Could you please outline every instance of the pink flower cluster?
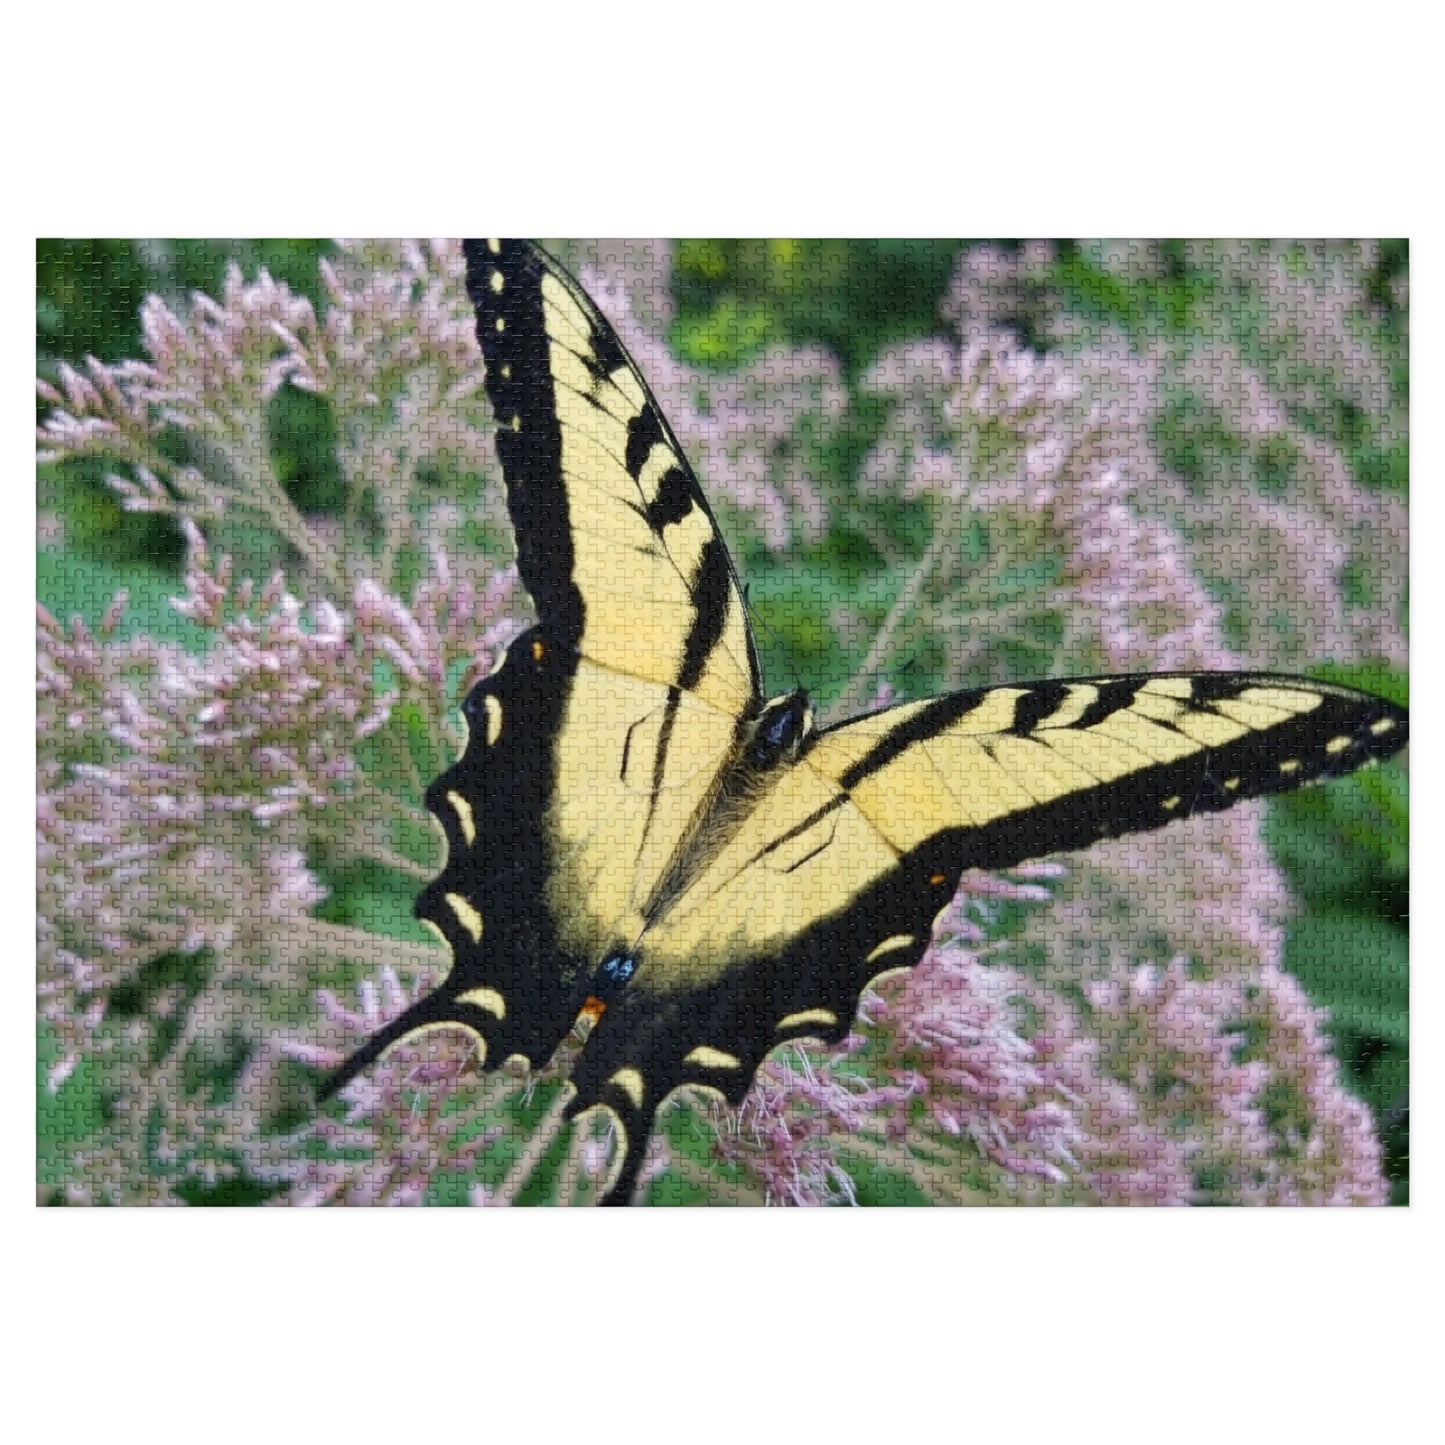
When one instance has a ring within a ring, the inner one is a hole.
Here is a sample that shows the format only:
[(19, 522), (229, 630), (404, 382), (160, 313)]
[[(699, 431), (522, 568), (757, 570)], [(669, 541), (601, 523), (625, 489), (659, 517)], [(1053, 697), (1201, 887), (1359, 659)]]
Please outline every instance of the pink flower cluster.
[[(76, 1197), (170, 1197), (143, 1173), (147, 1155), (135, 1136), (157, 1105), (174, 1139), (173, 1182), (213, 1170), (220, 1139), (257, 1168), (276, 1151), (262, 1128), (266, 1104), (293, 1106), (277, 1092), (277, 1040), (307, 1026), (314, 986), (328, 967), (401, 968), (412, 978), (442, 963), (438, 950), (319, 920), (312, 913), (326, 895), (311, 860), (393, 871), (419, 885), (439, 864), (434, 839), (421, 859), (398, 844), (407, 835), (431, 840), (415, 776), (394, 767), (406, 734), (393, 721), (399, 704), (428, 724), (437, 757), (458, 748), (451, 683), (485, 670), (513, 632), (514, 576), (502, 570), (475, 584), (441, 556), (408, 605), (363, 580), (347, 613), (324, 599), (306, 611), (275, 576), (263, 587), (234, 579), (227, 557), (213, 565), (199, 532), (187, 521), (191, 543), (185, 593), (175, 603), (210, 639), (204, 656), (147, 638), (119, 641), (120, 598), (96, 635), (77, 620), (66, 630), (41, 609), (38, 631), (38, 834), (40, 1007), (62, 1050), (50, 1082), (58, 1089), (83, 1055), (102, 1065), (117, 1097), (115, 1137), (86, 1163)], [(245, 1083), (228, 1109), (201, 1106), (184, 1081), (202, 1062), (237, 1044), (246, 1058)], [(143, 1018), (115, 1014), (119, 991), (145, 988), (157, 958), (188, 958), (194, 982), (170, 982), (151, 998)]]

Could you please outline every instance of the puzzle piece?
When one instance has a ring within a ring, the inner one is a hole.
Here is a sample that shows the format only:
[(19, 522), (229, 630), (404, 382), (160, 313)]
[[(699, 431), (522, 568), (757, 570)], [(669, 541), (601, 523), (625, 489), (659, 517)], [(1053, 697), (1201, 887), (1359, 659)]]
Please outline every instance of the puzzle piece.
[[(1384, 1203), (1407, 1188), (1405, 726), (1407, 252), (1395, 243), (571, 243), (557, 252), (380, 242), (321, 247), (42, 242), (39, 707), (40, 1198), (45, 1202), (336, 1203)], [(180, 278), (207, 275), (216, 299), (177, 300)]]

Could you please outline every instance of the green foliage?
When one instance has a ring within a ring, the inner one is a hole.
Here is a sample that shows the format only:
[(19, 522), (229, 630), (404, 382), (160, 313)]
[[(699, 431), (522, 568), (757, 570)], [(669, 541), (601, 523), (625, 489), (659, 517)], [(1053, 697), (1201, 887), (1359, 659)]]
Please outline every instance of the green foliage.
[(176, 581), (157, 569), (138, 564), (113, 565), (79, 553), (42, 550), (37, 554), (37, 598), (62, 624), (77, 615), (94, 631), (105, 615), (117, 591), (126, 591), (126, 604), (116, 635), (123, 638), (145, 636), (175, 643), (196, 654), (206, 645), (205, 631), (176, 611), (169, 600), (182, 591)]
[(839, 1161), (853, 1181), (857, 1202), (860, 1206), (883, 1207), (929, 1207), (935, 1202), (916, 1180), (901, 1169), (887, 1165), (874, 1156), (858, 1154), (843, 1148), (839, 1153)]
[[(37, 1181), (42, 1191), (58, 1190), (67, 1178), (66, 1161), (71, 1153), (101, 1131), (105, 1124), (106, 1110), (98, 1088), (96, 1067), (84, 1058), (53, 1094), (47, 1084), (48, 1071), (59, 1061), (60, 1053), (53, 1031), (42, 1022), (37, 1033)], [(63, 1202), (54, 1197), (49, 1202)]]
[(1060, 241), (1049, 283), (1059, 293), (1066, 311), (1094, 320), (1115, 323), (1137, 344), (1146, 344), (1162, 335), (1182, 335), (1198, 328), (1197, 314), (1216, 291), (1212, 274), (1189, 266), (1183, 243), (1167, 240), (1160, 247), (1163, 266), (1157, 274), (1132, 273), (1126, 277), (1104, 267), (1097, 256), (1077, 241)]
[(349, 925), (373, 934), (416, 942), (429, 942), (433, 936), (412, 916), (412, 905), (418, 890), (417, 880), (397, 870), (388, 869), (363, 861), (353, 861), (340, 865), (323, 855), (312, 860), (315, 874), (328, 889), (328, 896), (315, 910), (316, 916), (328, 922)]
[[(463, 1138), (472, 1139), (485, 1132), (495, 1136), (476, 1167), (441, 1170), (428, 1182), (425, 1202), (432, 1206), (457, 1206), (469, 1204), (473, 1185), (498, 1189), (521, 1160), (530, 1141), (561, 1098), (562, 1084), (554, 1080), (540, 1083), (524, 1091), (514, 1091), (470, 1121)], [(570, 1141), (569, 1130), (555, 1130), (540, 1161), (530, 1170), (511, 1203), (523, 1207), (559, 1203), (564, 1183), (564, 1168)]]
[(715, 1150), (716, 1134), (703, 1111), (684, 1097), (662, 1114), (659, 1120), (659, 1133), (666, 1139), (671, 1165), (649, 1184), (645, 1202), (652, 1206), (674, 1207), (706, 1205), (713, 1202), (715, 1193), (712, 1183), (716, 1181), (725, 1188), (737, 1185), (741, 1178), (739, 1171), (718, 1162)]
[(191, 1207), (242, 1207), (263, 1205), (268, 1199), (285, 1192), (286, 1186), (281, 1184), (270, 1185), (241, 1176), (218, 1180), (209, 1184), (197, 1179), (185, 1179), (176, 1185), (175, 1192), (178, 1198)]
[(341, 511), (345, 503), (344, 479), (336, 454), (337, 440), (335, 422), (327, 399), (288, 384), (273, 398), (268, 419), (269, 442), (276, 476), (297, 508), (307, 514), (334, 514)]
[(104, 479), (109, 468), (99, 458), (73, 458), (41, 467), (37, 487), (38, 510), (53, 513), (63, 529), (67, 553), (72, 559), (106, 567), (145, 566), (179, 579), (185, 550), (179, 528), (170, 516), (125, 511), (118, 496)]
[(42, 240), (37, 241), (37, 349), (44, 372), (46, 360), (53, 358), (79, 363), (87, 354), (112, 363), (137, 355), (140, 348), (139, 309), (147, 294), (156, 289), (156, 277), (134, 242), (123, 240)]
[[(1408, 1109), (1409, 979), (1408, 902), (1408, 778), (1403, 764), (1395, 759), (1385, 765), (1274, 800), (1264, 836), (1302, 902), (1300, 914), (1290, 922), (1285, 951), (1285, 966), (1300, 979), (1315, 1003), (1330, 1007), (1332, 1036), (1350, 1088), (1369, 1104), (1382, 1124)], [(1400, 704), (1409, 701), (1406, 675), (1383, 667), (1320, 669), (1329, 680), (1376, 691)], [(1387, 1151), (1387, 1171), (1397, 1203), (1408, 1195), (1408, 1125), (1396, 1124), (1390, 1132), (1399, 1137)]]
[(938, 304), (947, 287), (960, 241), (714, 240), (680, 242), (673, 281), (678, 313), (672, 340), (679, 355), (696, 365), (735, 366), (770, 344), (820, 343), (841, 357), (850, 376), (857, 376), (890, 341), (943, 331)]
[[(324, 301), (317, 261), (333, 249), (331, 242), (311, 240), (180, 240), (144, 243), (126, 240), (43, 239), (37, 242), (37, 372), (54, 383), (59, 362), (80, 368), (88, 355), (110, 363), (143, 355), (139, 311), (147, 295), (158, 294), (178, 305), (193, 292), (218, 294), (229, 264), (238, 264), (248, 277), (263, 267), (321, 309)], [(143, 563), (179, 578), (184, 551), (178, 530), (170, 517), (124, 511), (104, 480), (105, 466), (89, 458), (41, 469), (39, 507), (56, 511), (65, 524), (68, 553), (104, 567)], [(289, 387), (272, 404), (272, 440), (279, 476), (303, 509), (326, 511), (337, 506), (334, 440), (325, 403)]]
[(1365, 913), (1323, 909), (1305, 916), (1291, 927), (1285, 953), (1285, 965), (1304, 983), (1314, 1002), (1330, 1007), (1333, 1026), (1402, 1046), (1409, 1040), (1408, 938), (1403, 931)]

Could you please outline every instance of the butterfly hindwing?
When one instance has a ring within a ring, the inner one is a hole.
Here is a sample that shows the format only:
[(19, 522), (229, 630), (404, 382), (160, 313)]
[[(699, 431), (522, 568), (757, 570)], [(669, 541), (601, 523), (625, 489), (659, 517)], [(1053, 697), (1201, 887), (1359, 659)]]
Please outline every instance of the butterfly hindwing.
[(472, 690), (462, 707), (469, 737), (461, 758), (427, 789), (426, 803), (446, 834), (447, 860), (440, 874), (419, 894), (414, 912), (441, 936), (453, 960), (444, 983), (373, 1039), (327, 1082), (325, 1093), (336, 1091), (393, 1044), (427, 1028), (459, 1024), (475, 1036), (482, 1066), (495, 1069), (513, 1055), (521, 1055), (535, 1068), (545, 1064), (574, 1021), (583, 998), (582, 963), (561, 948), (553, 915), (545, 904), (543, 886), (551, 868), (543, 823), (556, 785), (548, 751), (537, 744), (556, 733), (569, 686), (564, 650), (554, 647), (541, 626), (517, 637), (493, 673)]

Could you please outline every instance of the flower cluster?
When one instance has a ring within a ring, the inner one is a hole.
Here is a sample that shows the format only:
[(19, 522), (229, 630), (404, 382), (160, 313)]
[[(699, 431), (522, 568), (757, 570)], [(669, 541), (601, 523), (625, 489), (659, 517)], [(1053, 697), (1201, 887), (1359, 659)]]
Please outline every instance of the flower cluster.
[[(338, 964), (438, 970), (436, 949), (320, 920), (313, 913), (326, 894), (312, 860), (323, 859), (337, 873), (362, 868), (420, 884), (440, 862), (416, 794), (417, 766), (399, 767), (409, 742), (396, 714), (424, 721), (438, 758), (457, 747), (449, 702), (451, 681), (484, 670), (515, 629), (513, 577), (504, 570), (476, 586), (440, 557), (407, 606), (363, 580), (347, 613), (323, 599), (307, 611), (276, 577), (262, 587), (233, 579), (227, 558), (213, 565), (199, 533), (191, 528), (186, 590), (175, 606), (205, 631), (210, 644), (202, 657), (150, 639), (118, 640), (119, 599), (97, 635), (77, 620), (66, 630), (42, 610), (39, 621), (38, 818), (41, 1003), (61, 1050), (50, 1081), (59, 1088), (83, 1056), (102, 1064), (119, 1101), (107, 1165), (91, 1159), (85, 1179), (129, 1177), (138, 1189), (148, 1154), (140, 1139), (156, 1103), (172, 1122), (188, 1111), (205, 1075), (241, 1062), (249, 1080), (282, 1031), (304, 1026), (314, 985)], [(216, 1118), (177, 1145), (179, 1164), (142, 1188), (146, 1194), (216, 1165)], [(221, 1119), (236, 1164), (260, 1135), (238, 1137), (236, 1109)], [(257, 1104), (257, 1087), (232, 1081), (235, 1103)]]
[[(1380, 325), (1370, 283), (1379, 266), (1378, 248), (1371, 242), (1195, 242), (1184, 243), (1177, 263), (1201, 279), (1189, 340), (1127, 337), (1118, 325), (1070, 313), (1050, 278), (1052, 249), (1032, 242), (1013, 252), (986, 246), (965, 252), (944, 309), (967, 343), (999, 337), (1052, 344), (1056, 358), (1118, 400), (1129, 422), (1118, 457), (1149, 490), (1147, 512), (1173, 524), (1190, 567), (1224, 605), (1226, 632), (1232, 648), (1247, 664), (1299, 667), (1320, 659), (1380, 658), (1406, 664), (1403, 623), (1407, 518), (1403, 500), (1365, 478), (1403, 457), (1409, 436), (1401, 387), (1392, 384), (1392, 372), (1403, 371), (1407, 337)], [(1090, 258), (1122, 281), (1164, 274), (1170, 266), (1157, 242), (1095, 243)], [(1399, 281), (1392, 301), (1403, 319), (1407, 297)]]

